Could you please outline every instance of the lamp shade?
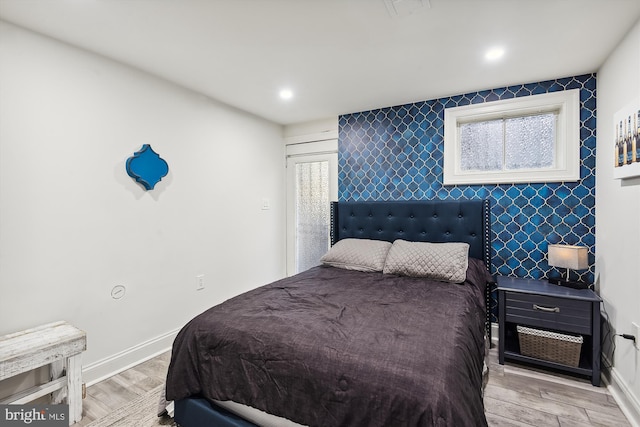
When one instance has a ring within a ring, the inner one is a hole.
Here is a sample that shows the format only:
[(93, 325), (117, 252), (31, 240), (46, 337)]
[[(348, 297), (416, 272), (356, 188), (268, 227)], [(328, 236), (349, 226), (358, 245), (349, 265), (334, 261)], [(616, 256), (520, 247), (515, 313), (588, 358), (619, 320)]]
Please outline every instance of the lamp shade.
[(548, 264), (555, 267), (566, 268), (574, 270), (580, 270), (588, 268), (588, 247), (567, 245), (549, 244), (548, 247)]

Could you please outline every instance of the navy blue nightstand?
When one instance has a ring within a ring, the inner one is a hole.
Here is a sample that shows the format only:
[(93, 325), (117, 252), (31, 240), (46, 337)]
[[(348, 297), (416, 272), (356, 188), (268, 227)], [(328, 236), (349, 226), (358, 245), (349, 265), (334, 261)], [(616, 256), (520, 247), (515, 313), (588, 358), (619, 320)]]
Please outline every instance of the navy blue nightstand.
[[(537, 280), (498, 276), (497, 280), (499, 319), (499, 363), (503, 365), (505, 360), (519, 361), (591, 377), (591, 381), (594, 386), (600, 386), (601, 337), (600, 320), (600, 306), (602, 299), (590, 289), (576, 289), (550, 284), (545, 280)], [(578, 366), (570, 366), (521, 354), (516, 328), (518, 325), (559, 332), (579, 334), (584, 337)]]

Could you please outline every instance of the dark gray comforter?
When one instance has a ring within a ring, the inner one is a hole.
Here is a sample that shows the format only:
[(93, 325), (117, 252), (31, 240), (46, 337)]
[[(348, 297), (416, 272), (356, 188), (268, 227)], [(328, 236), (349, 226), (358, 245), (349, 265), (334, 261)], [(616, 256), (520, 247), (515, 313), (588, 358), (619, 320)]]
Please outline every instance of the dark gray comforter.
[(484, 286), (490, 277), (480, 261), (471, 259), (466, 281), (463, 285), (376, 273), (366, 273), (321, 266), (248, 292), (209, 309), (189, 322), (180, 332), (175, 340), (167, 380), (166, 396), (169, 401), (199, 394), (209, 399), (235, 401), (309, 426), (486, 426), (481, 390), (484, 349)]

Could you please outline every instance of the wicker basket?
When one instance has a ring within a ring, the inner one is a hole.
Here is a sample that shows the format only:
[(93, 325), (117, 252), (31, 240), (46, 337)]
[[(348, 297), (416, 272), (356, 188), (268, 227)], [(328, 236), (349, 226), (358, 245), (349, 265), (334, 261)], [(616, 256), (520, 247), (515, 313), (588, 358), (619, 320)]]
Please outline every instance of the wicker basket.
[(517, 330), (519, 338), (520, 348), (520, 354), (565, 365), (577, 367), (579, 363), (581, 348), (583, 341), (583, 337), (579, 336), (567, 335), (549, 331), (524, 327), (518, 325)]

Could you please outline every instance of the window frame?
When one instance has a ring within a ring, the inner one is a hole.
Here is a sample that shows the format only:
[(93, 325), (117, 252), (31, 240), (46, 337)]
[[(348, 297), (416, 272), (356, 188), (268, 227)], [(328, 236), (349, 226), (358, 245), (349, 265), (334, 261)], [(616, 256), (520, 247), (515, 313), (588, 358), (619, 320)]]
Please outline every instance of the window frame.
[[(443, 185), (559, 182), (579, 181), (580, 175), (580, 111), (579, 88), (563, 91), (462, 106), (458, 107), (446, 108), (444, 114), (444, 152)], [(538, 169), (505, 170), (492, 172), (480, 171), (463, 171), (461, 167), (460, 124), (526, 116), (548, 113), (557, 112), (554, 166), (550, 168)]]

